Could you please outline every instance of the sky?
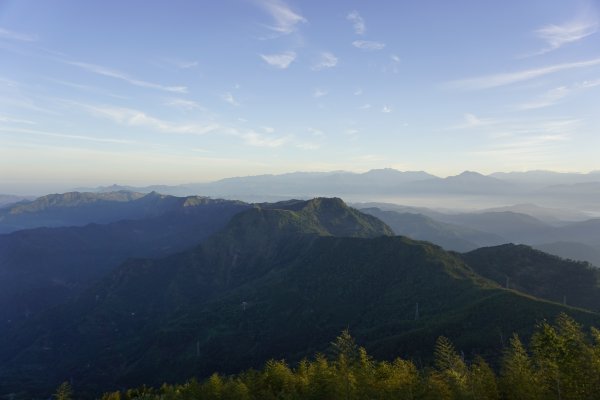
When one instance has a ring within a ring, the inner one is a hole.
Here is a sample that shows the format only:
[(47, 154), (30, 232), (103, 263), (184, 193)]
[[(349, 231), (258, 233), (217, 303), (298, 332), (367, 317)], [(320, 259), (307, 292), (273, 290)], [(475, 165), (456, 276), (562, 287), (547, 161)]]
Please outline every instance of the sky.
[(226, 177), (298, 171), (365, 171), (376, 168), (426, 171), (443, 177), (471, 169), (479, 172), (544, 170), (589, 172), (600, 168), (600, 0), (414, 1), (346, 0), (342, 1), (290, 0), (148, 1), (0, 0), (0, 193), (113, 184), (141, 185), (204, 182)]

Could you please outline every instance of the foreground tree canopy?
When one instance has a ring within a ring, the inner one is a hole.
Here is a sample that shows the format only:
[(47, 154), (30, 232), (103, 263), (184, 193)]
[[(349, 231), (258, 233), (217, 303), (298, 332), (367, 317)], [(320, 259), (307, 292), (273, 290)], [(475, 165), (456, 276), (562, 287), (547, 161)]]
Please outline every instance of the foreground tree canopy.
[(369, 356), (365, 349), (357, 346), (347, 330), (332, 343), (330, 355), (317, 354), (313, 360), (305, 360), (292, 367), (284, 361), (271, 360), (260, 370), (249, 370), (233, 376), (222, 376), (216, 373), (203, 381), (192, 380), (180, 385), (164, 385), (159, 388), (142, 387), (121, 392), (105, 393), (102, 400), (251, 399), (509, 399), (597, 399), (600, 392), (600, 331), (592, 327), (588, 334), (570, 317), (561, 313), (553, 325), (546, 322), (539, 324), (527, 348), (515, 334), (510, 342), (499, 365), (493, 368), (481, 357), (466, 361), (447, 338), (440, 336), (435, 347), (435, 361), (433, 366), (420, 369), (411, 361), (398, 358), (393, 361), (376, 361)]

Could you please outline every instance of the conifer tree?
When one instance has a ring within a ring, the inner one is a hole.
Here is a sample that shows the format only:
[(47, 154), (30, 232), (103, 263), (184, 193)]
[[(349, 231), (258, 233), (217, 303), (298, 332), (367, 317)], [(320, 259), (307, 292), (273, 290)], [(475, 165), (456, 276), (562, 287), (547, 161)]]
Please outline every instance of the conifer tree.
[(508, 399), (521, 400), (540, 400), (544, 399), (545, 391), (541, 377), (537, 374), (532, 365), (532, 363), (521, 341), (516, 334), (510, 339), (510, 346), (503, 357), (501, 375), (501, 386), (504, 397)]
[(57, 400), (71, 400), (72, 398), (72, 389), (71, 385), (67, 382), (65, 381), (58, 387), (56, 392), (53, 397)]

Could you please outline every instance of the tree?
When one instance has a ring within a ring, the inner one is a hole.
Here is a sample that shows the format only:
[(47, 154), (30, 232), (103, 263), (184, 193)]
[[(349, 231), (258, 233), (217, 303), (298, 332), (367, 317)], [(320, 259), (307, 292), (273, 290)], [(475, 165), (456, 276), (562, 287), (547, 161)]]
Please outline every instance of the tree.
[(457, 353), (453, 345), (448, 338), (441, 336), (436, 342), (434, 354), (435, 356), (435, 365), (443, 380), (445, 380), (452, 390), (456, 397), (460, 397), (466, 390), (467, 385), (468, 369), (463, 359)]
[(332, 348), (334, 356), (339, 359), (339, 355), (343, 355), (347, 361), (351, 364), (358, 362), (360, 357), (359, 348), (354, 339), (350, 334), (348, 329), (344, 329), (334, 342), (331, 343)]
[(72, 389), (71, 385), (67, 382), (65, 381), (58, 387), (56, 392), (53, 397), (57, 400), (71, 400), (72, 398)]
[(469, 386), (473, 399), (490, 400), (495, 400), (499, 399), (499, 394), (495, 374), (483, 358), (477, 356), (469, 369), (469, 374), (468, 378)]
[(530, 358), (518, 336), (514, 334), (510, 341), (510, 346), (505, 353), (502, 361), (501, 378), (501, 390), (506, 398), (517, 400), (540, 400), (544, 399), (545, 391), (543, 387), (541, 377), (537, 374), (532, 365)]

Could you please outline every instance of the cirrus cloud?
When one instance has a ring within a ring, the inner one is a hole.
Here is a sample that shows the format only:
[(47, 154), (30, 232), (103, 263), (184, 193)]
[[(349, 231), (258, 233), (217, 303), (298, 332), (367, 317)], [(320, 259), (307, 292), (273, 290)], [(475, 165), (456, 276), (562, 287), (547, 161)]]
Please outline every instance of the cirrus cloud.
[(382, 50), (386, 46), (384, 43), (375, 41), (361, 40), (357, 40), (352, 42), (352, 45), (357, 48), (363, 50), (373, 51)]
[(292, 62), (296, 59), (296, 53), (292, 51), (288, 51), (283, 53), (277, 54), (272, 54), (268, 55), (262, 54), (260, 55), (263, 60), (268, 64), (276, 68), (281, 69), (285, 69), (289, 67)]

